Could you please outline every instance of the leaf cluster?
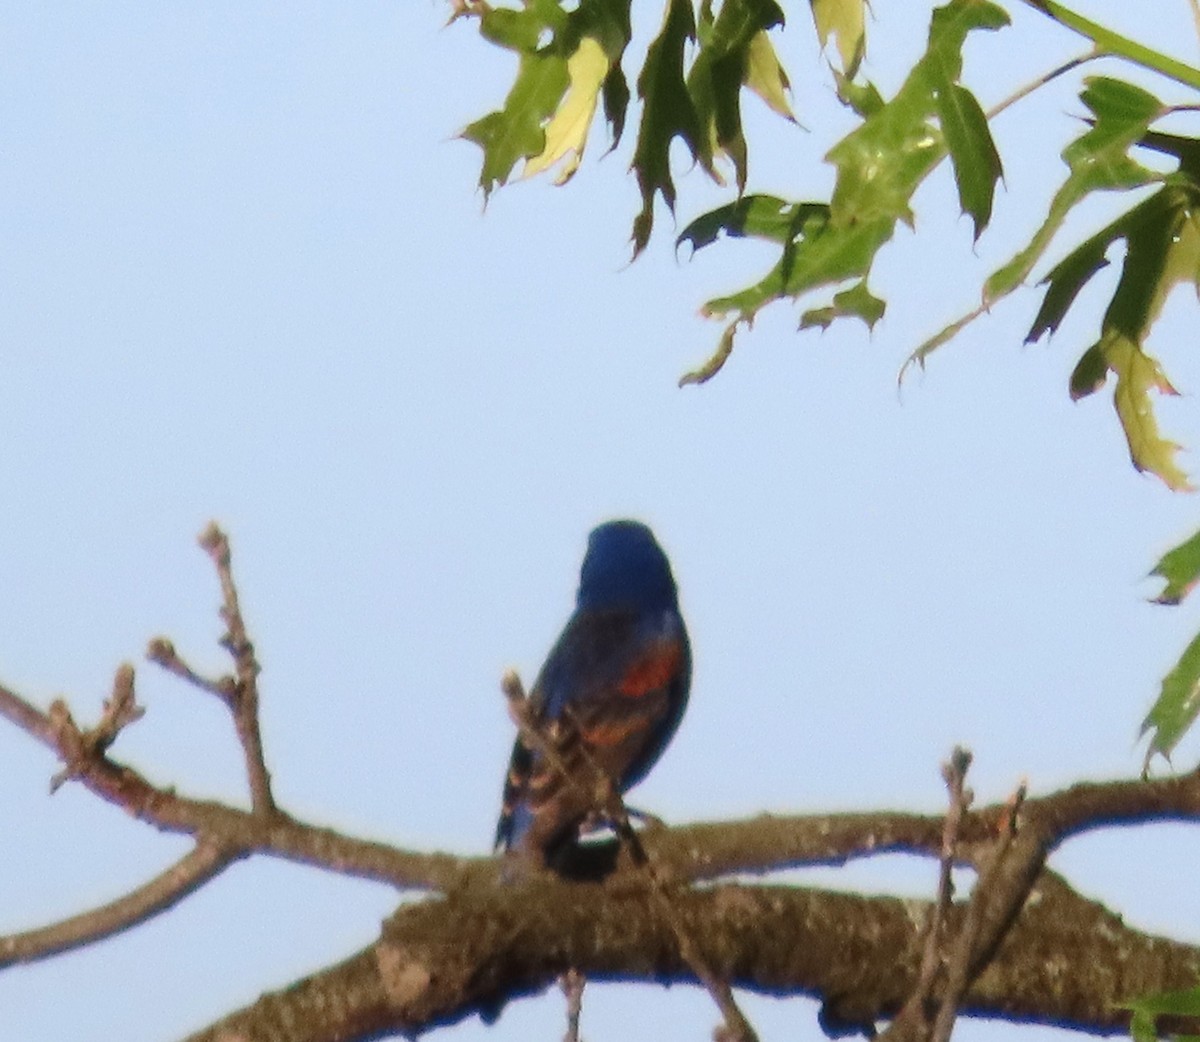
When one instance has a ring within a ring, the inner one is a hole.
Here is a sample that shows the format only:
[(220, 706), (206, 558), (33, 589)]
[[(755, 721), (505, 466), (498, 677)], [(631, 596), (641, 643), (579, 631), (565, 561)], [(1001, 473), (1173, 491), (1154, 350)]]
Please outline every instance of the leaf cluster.
[[(905, 369), (920, 364), (998, 302), (1037, 280), (1043, 297), (1026, 342), (1055, 333), (1089, 281), (1123, 249), (1117, 284), (1071, 374), (1068, 391), (1075, 400), (1096, 393), (1113, 377), (1113, 401), (1133, 465), (1180, 492), (1192, 487), (1177, 459), (1178, 445), (1161, 431), (1154, 411), (1158, 396), (1176, 394), (1172, 381), (1146, 343), (1169, 295), (1182, 284), (1200, 293), (1200, 139), (1165, 132), (1164, 119), (1200, 107), (1200, 70), (1163, 55), (1053, 0), (949, 0), (932, 11), (925, 49), (889, 98), (861, 74), (866, 45), (865, 0), (809, 0), (810, 25), (829, 56), (833, 86), (856, 123), (824, 156), (836, 173), (829, 199), (793, 199), (746, 191), (749, 148), (739, 108), (744, 90), (755, 92), (781, 118), (793, 121), (788, 79), (772, 40), (785, 26), (785, 10), (770, 0), (662, 0), (662, 20), (637, 76), (638, 130), (630, 165), (642, 199), (631, 230), (635, 257), (651, 239), (657, 197), (673, 211), (679, 195), (670, 155), (678, 140), (701, 171), (724, 185), (723, 167), (734, 172), (731, 200), (691, 219), (675, 240), (695, 253), (729, 239), (754, 238), (778, 251), (775, 260), (758, 280), (705, 302), (702, 313), (724, 323), (714, 353), (680, 383), (702, 383), (716, 375), (731, 355), (737, 338), (766, 306), (804, 299), (798, 327), (823, 329), (848, 318), (874, 329), (887, 305), (869, 284), (873, 265), (900, 225), (916, 227), (912, 199), (919, 186), (948, 159), (961, 212), (970, 217), (977, 241), (989, 225), (1003, 162), (989, 126), (996, 114), (1098, 57), (1157, 74), (1167, 89), (1187, 92), (1187, 101), (1173, 105), (1120, 75), (1085, 76), (1078, 96), (1087, 114), (1061, 156), (1066, 173), (1030, 240), (982, 283), (979, 304), (913, 350)], [(621, 63), (631, 36), (630, 0), (547, 0), (521, 0), (519, 9), (471, 3), (459, 12), (477, 16), (485, 38), (518, 54), (518, 72), (504, 106), (468, 127), (464, 135), (483, 147), (482, 185), (486, 194), (510, 177), (519, 162), (529, 176), (561, 162), (560, 182), (575, 172), (600, 98), (615, 146), (620, 139), (631, 100)], [(963, 48), (972, 36), (987, 40), (992, 63), (1013, 45), (1009, 8), (1024, 5), (1088, 41), (1086, 53), (1022, 87), (992, 111), (984, 111), (965, 75)], [(1200, 712), (1200, 641), (1198, 636), (1163, 682), (1162, 695), (1144, 721), (1150, 753), (1168, 755)], [(1156, 572), (1168, 580), (1162, 601), (1177, 604), (1200, 577), (1199, 535), (1163, 557)], [(1130, 199), (1121, 215), (1080, 242), (1061, 244), (1069, 215), (1097, 195)], [(1042, 268), (1052, 247), (1061, 258)]]

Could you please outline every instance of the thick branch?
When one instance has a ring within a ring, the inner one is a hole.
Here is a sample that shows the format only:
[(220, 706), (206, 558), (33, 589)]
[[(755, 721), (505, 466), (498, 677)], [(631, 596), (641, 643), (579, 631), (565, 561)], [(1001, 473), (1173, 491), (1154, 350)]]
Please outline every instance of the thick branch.
[[(389, 1032), (415, 1033), (476, 1014), (494, 1018), (508, 999), (535, 993), (553, 984), (561, 972), (575, 966), (592, 979), (695, 984), (670, 926), (655, 914), (647, 887), (538, 883), (475, 889), (403, 907), (387, 922), (380, 941), (344, 962), (264, 998), (192, 1037), (188, 1042), (214, 1042), (222, 1038), (300, 1042), (367, 1039)], [(737, 986), (769, 994), (803, 994), (824, 999), (844, 1022), (868, 1023), (896, 1012), (917, 980), (929, 904), (793, 888), (730, 885), (679, 894), (678, 910), (709, 962)], [(1115, 1004), (1130, 995), (1191, 985), (1200, 971), (1200, 949), (1135, 932), (1102, 906), (1079, 897), (1052, 874), (1043, 873), (1027, 905), (991, 963), (966, 993), (961, 1011), (966, 1015), (1049, 1023), (1098, 1034), (1126, 1032), (1129, 1015)], [(951, 930), (961, 928), (961, 908), (949, 915)]]

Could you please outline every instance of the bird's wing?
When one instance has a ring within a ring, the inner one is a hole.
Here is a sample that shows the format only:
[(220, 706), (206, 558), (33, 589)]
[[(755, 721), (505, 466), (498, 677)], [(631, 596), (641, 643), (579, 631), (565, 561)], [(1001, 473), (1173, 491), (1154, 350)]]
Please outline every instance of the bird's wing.
[(587, 777), (585, 758), (604, 770), (622, 791), (642, 778), (658, 757), (677, 726), (685, 702), (691, 659), (681, 618), (675, 612), (647, 615), (625, 611), (599, 612), (576, 612), (553, 648), (535, 684), (532, 704), (545, 736), (554, 743), (557, 755), (550, 760), (518, 738), (514, 745), (497, 832), (497, 845), (514, 845), (532, 828), (539, 842), (550, 842), (590, 812), (594, 797), (588, 784), (572, 785), (553, 761), (557, 761), (572, 777)]

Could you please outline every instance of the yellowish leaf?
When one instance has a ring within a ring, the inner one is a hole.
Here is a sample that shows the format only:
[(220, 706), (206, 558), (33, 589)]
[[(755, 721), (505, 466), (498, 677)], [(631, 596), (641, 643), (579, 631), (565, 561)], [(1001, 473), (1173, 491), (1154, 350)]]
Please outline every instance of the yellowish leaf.
[(1142, 351), (1136, 343), (1120, 333), (1113, 332), (1106, 335), (1101, 345), (1105, 360), (1117, 377), (1114, 403), (1125, 432), (1134, 465), (1140, 470), (1151, 471), (1174, 491), (1189, 491), (1191, 487), (1184, 472), (1174, 460), (1180, 446), (1160, 435), (1152, 405), (1150, 391), (1173, 395), (1177, 393), (1156, 360)]
[(554, 182), (561, 185), (569, 180), (579, 165), (596, 109), (600, 90), (610, 68), (610, 61), (599, 41), (593, 37), (582, 36), (577, 50), (567, 61), (569, 85), (558, 107), (545, 129), (545, 147), (541, 153), (527, 160), (522, 176), (531, 177), (547, 170), (559, 163), (563, 164)]
[(836, 36), (838, 50), (843, 72), (850, 78), (854, 77), (865, 51), (864, 0), (810, 0), (811, 7), (821, 46), (825, 48), (831, 35)]
[(744, 81), (745, 85), (756, 94), (778, 115), (795, 122), (795, 118), (786, 93), (789, 88), (789, 81), (765, 30), (759, 32), (751, 39), (747, 52), (747, 62)]

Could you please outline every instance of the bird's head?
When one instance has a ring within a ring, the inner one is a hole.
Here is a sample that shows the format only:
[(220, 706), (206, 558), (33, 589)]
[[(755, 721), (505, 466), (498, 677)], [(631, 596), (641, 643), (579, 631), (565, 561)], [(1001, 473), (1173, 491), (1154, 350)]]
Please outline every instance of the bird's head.
[(653, 610), (677, 608), (677, 591), (667, 558), (647, 525), (631, 520), (614, 520), (600, 525), (590, 533), (587, 552), (583, 561), (577, 598), (577, 607), (583, 609), (611, 609), (621, 607)]

